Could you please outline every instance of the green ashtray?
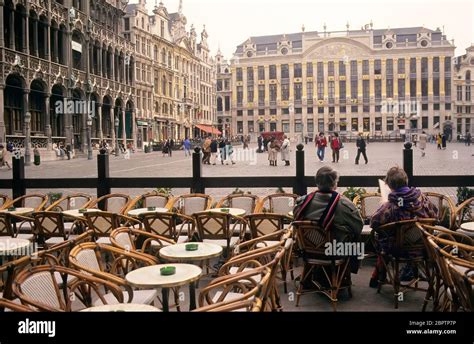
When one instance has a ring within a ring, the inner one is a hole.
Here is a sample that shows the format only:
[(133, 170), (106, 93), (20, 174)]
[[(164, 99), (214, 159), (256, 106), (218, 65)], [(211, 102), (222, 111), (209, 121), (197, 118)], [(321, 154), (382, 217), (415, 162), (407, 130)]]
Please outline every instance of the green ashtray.
[(84, 209), (79, 209), (79, 213), (82, 214), (86, 213), (87, 211), (87, 209), (83, 208)]
[(16, 211), (16, 207), (10, 207), (9, 206), (8, 211)]
[(147, 210), (150, 211), (155, 211), (156, 209), (156, 207), (147, 207)]
[(221, 212), (225, 213), (229, 213), (230, 211), (230, 209), (228, 208), (221, 208)]
[(164, 276), (168, 276), (173, 275), (176, 273), (176, 267), (172, 266), (167, 266), (169, 267), (164, 267), (160, 269), (160, 274)]
[(198, 250), (198, 244), (193, 243), (191, 244), (186, 244), (185, 246), (185, 250), (188, 251), (194, 251)]

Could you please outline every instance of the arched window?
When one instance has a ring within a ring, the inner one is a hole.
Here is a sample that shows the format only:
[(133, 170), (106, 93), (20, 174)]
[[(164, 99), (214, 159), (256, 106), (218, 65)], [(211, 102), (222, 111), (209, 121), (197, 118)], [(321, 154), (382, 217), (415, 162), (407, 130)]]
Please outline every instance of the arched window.
[(217, 110), (218, 112), (222, 112), (223, 110), (223, 104), (222, 99), (223, 98), (219, 97), (217, 99)]
[(162, 85), (161, 90), (162, 88), (162, 93), (165, 97), (166, 95), (167, 81), (165, 76), (163, 76), (162, 81)]
[(168, 67), (171, 68), (172, 68), (172, 57), (171, 52), (168, 52)]
[(165, 48), (162, 49), (161, 58), (161, 62), (164, 64), (166, 64), (166, 52)]
[(466, 73), (466, 79), (465, 77), (466, 81), (470, 81), (471, 79), (471, 71), (468, 70)]

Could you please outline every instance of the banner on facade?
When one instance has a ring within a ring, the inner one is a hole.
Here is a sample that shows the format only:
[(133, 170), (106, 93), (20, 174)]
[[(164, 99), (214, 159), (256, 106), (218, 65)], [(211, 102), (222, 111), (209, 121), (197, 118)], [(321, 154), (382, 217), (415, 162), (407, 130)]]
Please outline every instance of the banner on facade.
[(82, 44), (74, 41), (72, 41), (72, 49), (81, 53), (82, 53)]

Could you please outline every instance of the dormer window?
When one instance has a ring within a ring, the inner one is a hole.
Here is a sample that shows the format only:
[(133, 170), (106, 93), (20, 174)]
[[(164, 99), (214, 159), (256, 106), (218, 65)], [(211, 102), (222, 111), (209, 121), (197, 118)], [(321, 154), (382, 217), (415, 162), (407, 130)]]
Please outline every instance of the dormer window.
[(423, 47), (427, 47), (428, 45), (428, 41), (426, 40), (422, 40), (420, 43), (421, 46)]
[(282, 56), (283, 55), (287, 55), (288, 53), (288, 49), (286, 48), (282, 48), (281, 51)]

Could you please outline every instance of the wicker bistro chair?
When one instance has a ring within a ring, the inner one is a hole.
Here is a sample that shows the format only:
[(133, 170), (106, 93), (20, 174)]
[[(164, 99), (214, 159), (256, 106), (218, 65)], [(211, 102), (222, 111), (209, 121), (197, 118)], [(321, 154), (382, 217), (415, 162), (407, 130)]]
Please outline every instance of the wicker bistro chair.
[[(474, 197), (465, 201), (459, 205), (456, 209), (454, 219), (454, 230), (459, 230), (459, 229), (461, 225), (462, 224), (466, 222), (474, 222)], [(474, 233), (469, 233), (471, 237), (474, 237)], [(461, 230), (464, 231), (466, 230)]]
[(149, 232), (126, 227), (123, 227), (113, 230), (110, 236), (110, 240), (113, 246), (129, 251), (149, 254), (157, 256), (160, 249), (165, 246), (173, 245), (176, 243), (171, 240)]
[[(96, 304), (107, 304), (112, 299), (122, 303), (124, 299), (123, 293), (119, 286), (112, 282), (79, 272), (79, 271), (59, 266), (50, 266), (49, 265), (32, 267), (19, 273), (13, 285), (13, 292), (21, 301), (24, 304), (30, 305), (41, 311), (49, 311), (53, 312), (62, 311), (71, 311), (75, 308), (78, 309), (90, 307)], [(66, 289), (58, 284), (56, 277), (58, 272), (65, 282), (69, 276), (73, 276), (74, 281), (68, 284)]]
[(366, 237), (369, 237), (372, 230), (370, 226), (370, 222), (371, 218), (379, 208), (382, 202), (382, 198), (380, 193), (366, 193), (361, 195), (357, 195), (353, 200), (354, 205), (359, 209), (361, 216), (364, 222), (364, 226), (361, 234)]
[(285, 223), (292, 220), (288, 215), (279, 214), (273, 213), (257, 213), (245, 216), (246, 221), (247, 220), (252, 238), (256, 238), (262, 236), (278, 231), (285, 229)]
[(0, 194), (0, 209), (5, 209), (5, 206), (8, 205), (8, 204), (11, 200), (9, 196), (2, 194)]
[[(197, 231), (198, 241), (213, 243), (224, 247), (224, 257), (228, 257), (232, 249), (244, 238), (246, 225), (246, 219), (232, 215), (230, 213), (208, 212), (204, 211), (193, 214)], [(239, 227), (239, 231), (235, 230)]]
[(8, 311), (15, 312), (33, 312), (36, 310), (20, 303), (13, 302), (13, 301), (2, 298), (0, 298), (0, 312)]
[(221, 208), (225, 207), (234, 208), (245, 209), (245, 215), (253, 214), (258, 203), (259, 199), (256, 195), (246, 194), (232, 194), (227, 196), (222, 199), (217, 203), (216, 208)]
[(296, 203), (296, 199), (300, 196), (299, 195), (287, 193), (275, 193), (267, 196), (260, 200), (255, 209), (255, 213), (262, 213), (264, 212), (284, 215), (288, 215), (293, 210)]
[(48, 201), (48, 196), (41, 194), (31, 194), (22, 196), (8, 202), (8, 203), (4, 204), (3, 208), (8, 208), (12, 206), (33, 208), (35, 212), (36, 211), (42, 211), (46, 205)]
[(216, 303), (195, 309), (193, 312), (231, 312), (238, 311), (243, 312), (241, 311), (250, 312), (261, 312), (262, 308), (262, 301), (258, 297), (254, 297), (256, 298), (246, 300), (233, 302), (229, 303)]
[(87, 222), (88, 228), (94, 231), (94, 236), (97, 242), (100, 243), (110, 244), (110, 235), (113, 230), (120, 227), (126, 227), (130, 226), (139, 229), (143, 228), (141, 222), (136, 219), (122, 215), (108, 212), (104, 212), (90, 212), (84, 213), (84, 217)]
[[(326, 252), (327, 243), (334, 243), (335, 239), (331, 231), (326, 231), (316, 223), (311, 221), (297, 221), (292, 224), (296, 232), (296, 238), (299, 249), (303, 259), (304, 265), (297, 291), (297, 296), (296, 305), (298, 307), (301, 295), (312, 293), (321, 293), (330, 299), (334, 311), (336, 311), (339, 291), (343, 289), (347, 289), (349, 296), (352, 297), (349, 263), (351, 257), (331, 255)], [(314, 281), (313, 276), (319, 273), (321, 280)], [(306, 287), (311, 284), (311, 288)]]
[(474, 265), (462, 265), (456, 264), (452, 261), (447, 262), (448, 269), (452, 278), (454, 286), (456, 293), (458, 305), (457, 310), (462, 310), (468, 312), (474, 312)]
[(109, 194), (101, 197), (91, 202), (88, 206), (88, 208), (97, 208), (107, 212), (118, 214), (125, 214), (125, 210), (126, 211), (131, 200), (129, 195), (116, 193), (114, 194)]
[(210, 209), (213, 203), (213, 199), (211, 196), (204, 194), (188, 194), (186, 195), (182, 195), (176, 198), (173, 203), (173, 208), (177, 209), (177, 212), (184, 215), (191, 216), (195, 213)]
[(53, 203), (44, 210), (49, 211), (64, 211), (68, 210), (77, 209), (87, 208), (92, 201), (93, 201), (93, 197), (90, 195), (82, 193), (75, 193), (63, 197)]
[(454, 229), (455, 218), (456, 208), (453, 202), (449, 196), (442, 194), (431, 192), (424, 192), (424, 194), (438, 209), (438, 215), (437, 219), (439, 224), (449, 229)]
[[(124, 278), (127, 273), (138, 268), (145, 266), (155, 265), (159, 262), (155, 257), (145, 254), (124, 250), (110, 245), (106, 245), (95, 243), (85, 243), (75, 246), (71, 251), (69, 257), (70, 266), (78, 270), (91, 274), (96, 277), (113, 283), (125, 289), (124, 294), (125, 303), (152, 304), (157, 297), (157, 292), (155, 289), (149, 290), (132, 290)], [(106, 296), (107, 303), (121, 303), (118, 299), (114, 299), (112, 295)], [(100, 300), (94, 305), (101, 305)]]
[(171, 209), (173, 202), (173, 198), (169, 195), (158, 193), (157, 191), (154, 191), (138, 196), (131, 201), (125, 210), (124, 214), (128, 214), (128, 212), (134, 209), (139, 208), (155, 207), (160, 208), (164, 208)]
[(74, 232), (74, 227), (78, 225), (79, 222), (74, 222), (73, 225), (66, 230), (64, 220), (63, 214), (58, 212), (45, 211), (43, 212), (39, 212), (33, 213), (33, 215), (35, 226), (35, 232), (37, 236), (37, 240), (40, 244), (45, 246), (46, 248), (51, 246), (76, 237), (78, 235), (72, 235), (69, 233)]
[[(418, 283), (422, 280), (420, 273), (422, 273), (425, 279), (429, 284), (431, 280), (430, 269), (422, 233), (416, 224), (418, 222), (424, 224), (432, 224), (437, 221), (434, 219), (414, 219), (390, 223), (379, 227), (372, 232), (371, 239), (377, 255), (379, 259), (383, 264), (383, 271), (379, 271), (378, 276), (386, 276), (386, 280), (379, 280), (377, 291), (379, 294), (383, 284), (389, 284), (393, 286), (394, 292), (394, 307), (398, 310), (399, 297), (409, 290), (421, 290), (427, 292), (427, 289), (418, 288)], [(400, 268), (402, 264), (410, 265), (416, 271), (418, 271), (418, 276), (408, 283), (402, 285), (400, 279)]]
[[(152, 213), (142, 215), (139, 219), (143, 224), (146, 231), (169, 239), (177, 243), (183, 243), (189, 241), (192, 237), (194, 229), (194, 218), (185, 215), (174, 213)], [(183, 232), (186, 235), (182, 235)]]
[(210, 282), (205, 288), (201, 289), (198, 300), (201, 309), (206, 306), (211, 305), (227, 306), (236, 302), (248, 300), (253, 300), (258, 297), (260, 297), (268, 286), (271, 276), (271, 269), (265, 266), (260, 266), (260, 267), (243, 272), (219, 277)]
[(33, 218), (21, 215), (8, 213), (0, 213), (0, 236), (6, 236), (19, 238), (24, 239), (31, 241), (35, 241), (36, 238), (34, 230), (34, 220)]

